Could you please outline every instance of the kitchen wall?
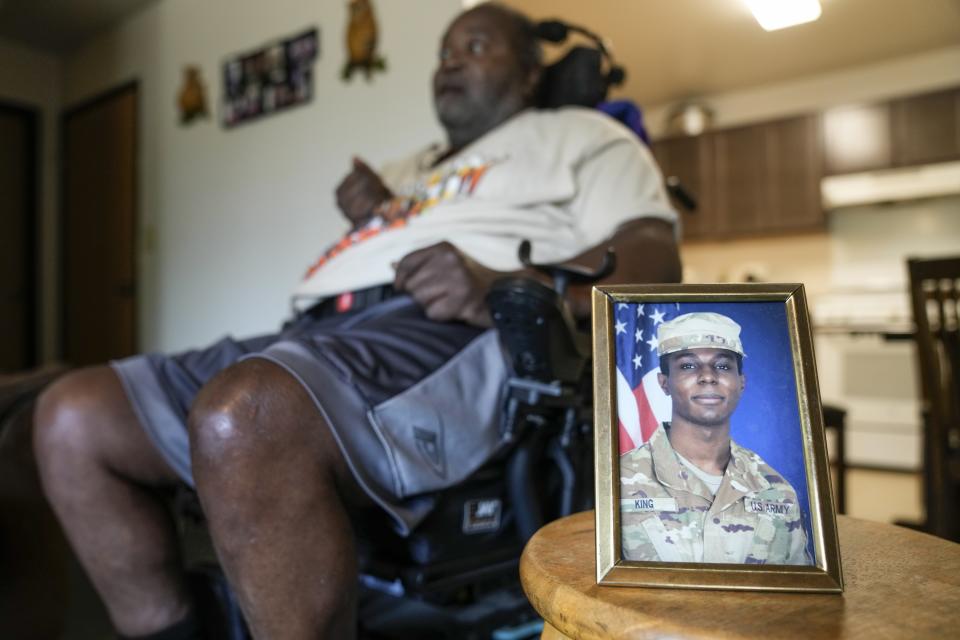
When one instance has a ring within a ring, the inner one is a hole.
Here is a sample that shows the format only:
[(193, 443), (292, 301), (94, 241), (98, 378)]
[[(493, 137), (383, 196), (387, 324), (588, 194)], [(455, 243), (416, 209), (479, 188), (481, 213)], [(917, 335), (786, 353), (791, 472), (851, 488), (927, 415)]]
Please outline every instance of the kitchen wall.
[[(346, 1), (276, 0), (270, 3), (252, 0), (162, 0), (68, 57), (63, 65), (64, 104), (69, 106), (136, 78), (140, 84), (139, 163), (139, 210), (140, 348), (170, 350), (205, 343), (227, 332), (246, 335), (275, 329), (287, 313), (289, 293), (309, 263), (346, 229), (332, 195), (355, 153), (375, 165), (442, 138), (432, 112), (429, 83), (440, 35), (461, 6), (459, 0), (415, 0), (375, 3), (380, 31), (380, 51), (387, 61), (387, 71), (368, 82), (356, 75), (349, 85), (338, 77), (345, 60)], [(313, 26), (320, 27), (320, 53), (314, 67), (314, 102), (226, 131), (217, 122), (223, 58)], [(175, 103), (185, 64), (200, 66), (214, 117), (187, 127), (179, 126)]]
[(55, 323), (55, 299), (57, 276), (53, 261), (57, 245), (57, 236), (53, 232), (58, 214), (58, 188), (56, 183), (57, 169), (59, 110), (61, 102), (61, 63), (55, 56), (43, 53), (0, 38), (0, 100), (37, 110), (40, 141), (38, 171), (37, 197), (40, 228), (47, 232), (40, 235), (41, 262), (38, 277), (41, 326), (38, 338), (41, 360), (51, 360), (56, 352), (52, 329)]

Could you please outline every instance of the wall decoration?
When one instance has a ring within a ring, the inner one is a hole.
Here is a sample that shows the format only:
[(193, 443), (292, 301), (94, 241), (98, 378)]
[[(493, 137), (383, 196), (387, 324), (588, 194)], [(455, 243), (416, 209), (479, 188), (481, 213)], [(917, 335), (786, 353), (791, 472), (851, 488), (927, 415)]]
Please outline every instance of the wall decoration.
[(315, 28), (297, 36), (272, 42), (256, 50), (242, 53), (228, 58), (223, 65), (224, 92), (222, 114), (222, 122), (225, 127), (231, 127), (255, 118), (309, 102), (313, 96), (312, 64), (319, 52), (319, 35)]
[(181, 124), (188, 124), (199, 118), (205, 118), (209, 116), (207, 104), (205, 87), (200, 75), (200, 70), (198, 66), (188, 65), (183, 68), (183, 84), (178, 95), (178, 105)]
[(378, 28), (372, 5), (370, 0), (349, 0), (349, 18), (346, 35), (347, 55), (347, 61), (342, 71), (341, 76), (344, 81), (349, 81), (354, 71), (361, 69), (369, 82), (374, 71), (386, 71), (386, 60), (376, 52), (378, 33)]

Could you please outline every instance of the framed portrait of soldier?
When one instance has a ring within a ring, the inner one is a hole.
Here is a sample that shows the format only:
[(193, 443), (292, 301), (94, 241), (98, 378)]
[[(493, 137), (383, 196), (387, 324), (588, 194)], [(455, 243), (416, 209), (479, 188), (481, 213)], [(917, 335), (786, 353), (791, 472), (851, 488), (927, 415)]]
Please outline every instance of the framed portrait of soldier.
[(736, 284), (730, 285), (618, 285), (593, 289), (594, 344), (597, 582), (602, 585), (824, 592), (843, 592), (840, 556), (809, 318), (802, 284)]

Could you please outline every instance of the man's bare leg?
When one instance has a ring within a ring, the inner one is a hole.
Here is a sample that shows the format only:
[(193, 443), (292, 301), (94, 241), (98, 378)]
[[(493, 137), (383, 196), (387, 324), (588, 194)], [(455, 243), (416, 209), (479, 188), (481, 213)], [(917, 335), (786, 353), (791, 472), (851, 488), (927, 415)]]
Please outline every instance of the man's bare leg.
[(200, 392), (190, 416), (191, 447), (194, 476), (216, 549), (255, 637), (277, 639), (351, 638), (355, 633), (357, 565), (354, 538), (347, 507), (365, 504), (367, 500), (350, 473), (329, 428), (303, 387), (282, 368), (265, 360), (249, 360), (224, 370)]
[(154, 495), (152, 487), (174, 484), (178, 478), (158, 454), (142, 430), (115, 373), (105, 366), (72, 372), (56, 382), (40, 396), (35, 414), (34, 445), (43, 487), (79, 559), (100, 594), (117, 631), (126, 636), (145, 635), (166, 628), (187, 617), (193, 606), (184, 580), (175, 533), (167, 511)]

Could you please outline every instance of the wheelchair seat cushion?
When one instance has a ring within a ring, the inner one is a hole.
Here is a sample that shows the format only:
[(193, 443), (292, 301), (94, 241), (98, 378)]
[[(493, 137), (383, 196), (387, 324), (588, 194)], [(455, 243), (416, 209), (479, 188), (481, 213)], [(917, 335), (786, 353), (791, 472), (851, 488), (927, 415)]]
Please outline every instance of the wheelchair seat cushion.
[(148, 354), (110, 363), (121, 379), (141, 424), (155, 446), (186, 483), (193, 486), (185, 417), (198, 390), (220, 370), (244, 358), (265, 358), (284, 368), (303, 386), (329, 424), (352, 471), (363, 489), (391, 516), (398, 532), (405, 536), (434, 509), (432, 492), (458, 484), (504, 447), (500, 426), (508, 369), (496, 332), (456, 323), (439, 323), (429, 320), (409, 297), (399, 296), (356, 313), (317, 318), (304, 314), (279, 333), (241, 341), (225, 338), (206, 349), (172, 355)]

